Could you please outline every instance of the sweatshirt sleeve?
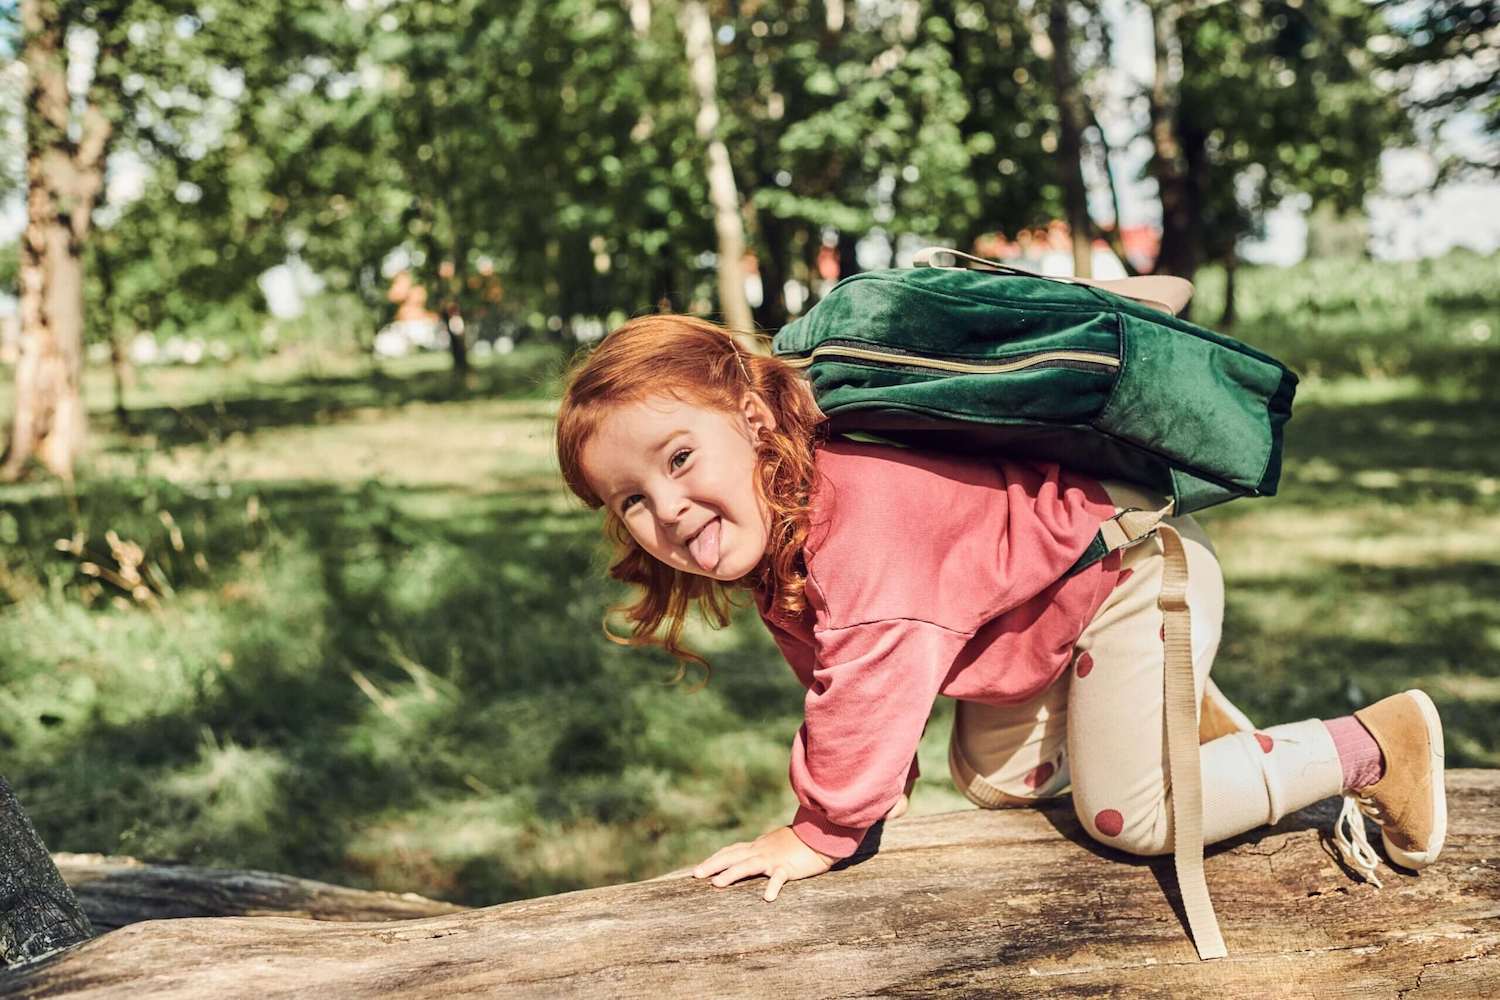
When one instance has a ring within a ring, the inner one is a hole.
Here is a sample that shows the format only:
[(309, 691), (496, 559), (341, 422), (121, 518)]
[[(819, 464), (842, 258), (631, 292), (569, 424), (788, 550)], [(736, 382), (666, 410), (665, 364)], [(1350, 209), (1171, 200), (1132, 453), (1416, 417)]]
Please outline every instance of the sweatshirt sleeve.
[(806, 694), (804, 722), (793, 741), (789, 778), (800, 805), (792, 824), (793, 831), (809, 847), (831, 857), (847, 857), (854, 852), (867, 829), (884, 816), (904, 790), (927, 719), (948, 669), (971, 636), (920, 620), (891, 619), (817, 632), (812, 678)]

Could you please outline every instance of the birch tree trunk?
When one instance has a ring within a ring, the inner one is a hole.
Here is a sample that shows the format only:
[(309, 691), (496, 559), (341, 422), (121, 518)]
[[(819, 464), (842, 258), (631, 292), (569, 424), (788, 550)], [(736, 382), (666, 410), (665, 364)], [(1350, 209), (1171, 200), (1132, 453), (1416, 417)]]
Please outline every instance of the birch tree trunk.
[(25, 95), (27, 198), (27, 222), (20, 245), (20, 351), (16, 369), (15, 411), (0, 479), (19, 478), (34, 458), (53, 474), (70, 481), (85, 435), (85, 413), (81, 396), (83, 313), (83, 246), (89, 234), (92, 212), (102, 194), (104, 158), (113, 128), (99, 101), (114, 86), (118, 52), (103, 37), (76, 144), (68, 135), (70, 101), (67, 83), (66, 24), (57, 0), (21, 0), (22, 56), (28, 73)]
[(742, 262), (746, 244), (739, 197), (727, 149), (718, 134), (720, 117), (717, 96), (717, 77), (712, 28), (706, 6), (699, 0), (688, 0), (681, 8), (681, 24), (690, 71), (699, 102), (696, 126), (697, 135), (706, 147), (710, 197), (714, 210), (718, 249), (718, 284), (721, 308), (726, 326), (737, 332), (751, 332), (754, 328), (744, 284), (745, 280)]

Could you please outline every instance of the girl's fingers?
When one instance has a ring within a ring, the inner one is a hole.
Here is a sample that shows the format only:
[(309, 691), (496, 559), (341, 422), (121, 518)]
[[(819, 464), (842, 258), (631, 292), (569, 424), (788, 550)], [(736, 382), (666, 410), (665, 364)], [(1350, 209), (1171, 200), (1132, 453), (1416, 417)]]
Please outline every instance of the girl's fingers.
[(722, 870), (739, 859), (750, 845), (743, 843), (736, 843), (722, 848), (696, 866), (691, 874), (696, 878), (702, 878), (716, 873)]
[(781, 889), (789, 879), (784, 869), (778, 868), (770, 874), (770, 881), (765, 893), (764, 899), (768, 902), (774, 902), (778, 895)]
[(748, 876), (765, 873), (767, 869), (764, 860), (757, 857), (753, 857), (732, 865), (713, 878), (712, 884), (721, 888)]

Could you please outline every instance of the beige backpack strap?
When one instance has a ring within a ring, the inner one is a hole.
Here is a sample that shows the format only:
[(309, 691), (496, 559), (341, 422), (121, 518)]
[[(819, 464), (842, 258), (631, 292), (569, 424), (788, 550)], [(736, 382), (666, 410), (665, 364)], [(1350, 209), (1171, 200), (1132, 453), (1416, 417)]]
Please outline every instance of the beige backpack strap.
[(1107, 553), (1131, 546), (1155, 532), (1164, 518), (1171, 516), (1175, 501), (1168, 497), (1165, 506), (1155, 510), (1145, 509), (1126, 509), (1100, 525), (1099, 534), (1105, 543)]
[(1227, 953), (1206, 884), (1203, 862), (1203, 810), (1196, 693), (1192, 657), (1190, 616), (1186, 598), (1188, 575), (1186, 555), (1180, 535), (1172, 526), (1160, 522), (1155, 527), (1163, 545), (1164, 573), (1159, 605), (1163, 611), (1165, 642), (1164, 700), (1167, 733), (1168, 773), (1172, 797), (1174, 866), (1190, 932), (1201, 960), (1224, 957)]

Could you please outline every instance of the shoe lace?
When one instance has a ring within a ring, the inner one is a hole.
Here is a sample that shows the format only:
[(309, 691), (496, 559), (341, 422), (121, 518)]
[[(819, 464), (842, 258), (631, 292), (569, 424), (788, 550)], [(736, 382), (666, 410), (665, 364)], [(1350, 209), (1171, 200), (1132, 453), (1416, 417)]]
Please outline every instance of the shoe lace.
[(1333, 829), (1333, 841), (1344, 862), (1364, 879), (1379, 888), (1384, 886), (1375, 873), (1378, 862), (1378, 857), (1369, 842), (1365, 830), (1363, 806), (1376, 807), (1369, 799), (1346, 793), (1343, 797), (1343, 807)]

